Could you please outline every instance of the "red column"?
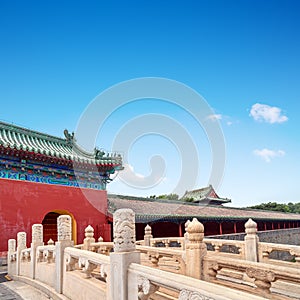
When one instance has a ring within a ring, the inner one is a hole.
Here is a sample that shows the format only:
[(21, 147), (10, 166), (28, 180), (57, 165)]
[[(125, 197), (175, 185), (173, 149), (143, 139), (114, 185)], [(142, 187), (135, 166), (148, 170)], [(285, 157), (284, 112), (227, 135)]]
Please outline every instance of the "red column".
[(235, 221), (234, 226), (234, 233), (237, 233), (237, 226)]
[(274, 223), (272, 221), (272, 230), (274, 230)]
[(267, 228), (267, 225), (265, 221), (264, 225), (264, 229), (266, 232)]
[(183, 236), (182, 231), (182, 227), (180, 222), (179, 225), (179, 237), (182, 237)]
[(222, 223), (220, 223), (219, 226), (219, 232), (221, 236), (223, 234), (222, 227)]

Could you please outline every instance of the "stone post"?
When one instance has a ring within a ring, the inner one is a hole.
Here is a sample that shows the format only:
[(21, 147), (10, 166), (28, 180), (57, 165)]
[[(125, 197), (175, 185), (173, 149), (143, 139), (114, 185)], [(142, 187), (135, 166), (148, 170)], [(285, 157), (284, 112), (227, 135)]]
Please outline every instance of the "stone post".
[(21, 255), (21, 251), (24, 249), (26, 249), (26, 232), (18, 232), (17, 235), (17, 254), (16, 261), (17, 259), (16, 274), (19, 275), (20, 275), (20, 269)]
[(17, 269), (13, 268), (12, 264), (15, 264), (15, 259), (16, 259), (14, 255), (16, 252), (16, 240), (14, 239), (9, 239), (8, 242), (8, 254), (7, 258), (8, 270), (8, 275), (15, 275), (16, 270)]
[(36, 250), (38, 246), (42, 246), (43, 244), (43, 225), (41, 224), (36, 224), (32, 225), (32, 235), (31, 252), (30, 271), (30, 277), (33, 279), (35, 279), (35, 275), (36, 261)]
[(188, 236), (188, 241), (186, 245), (186, 275), (194, 278), (201, 279), (203, 272), (203, 257), (207, 254), (207, 249), (206, 245), (203, 241), (204, 235), (204, 226), (195, 218), (193, 218), (192, 222), (189, 223), (187, 228)]
[(55, 265), (56, 271), (55, 289), (57, 293), (62, 293), (63, 274), (64, 260), (64, 250), (66, 247), (73, 246), (73, 241), (71, 240), (72, 232), (72, 221), (70, 216), (68, 215), (60, 215), (57, 220), (57, 226), (58, 240), (55, 244), (55, 248), (56, 254), (55, 262), (56, 266)]
[(249, 261), (257, 262), (258, 260), (258, 245), (259, 239), (256, 233), (257, 233), (257, 223), (256, 223), (250, 218), (245, 224), (245, 229), (246, 235), (244, 241), (245, 239), (245, 259)]
[(144, 245), (147, 246), (151, 246), (151, 239), (153, 238), (152, 234), (152, 230), (150, 226), (149, 227), (148, 223), (144, 230), (145, 234), (144, 235)]
[(190, 220), (187, 220), (185, 224), (185, 231), (184, 238), (183, 247), (182, 247), (184, 251), (186, 248), (186, 246), (188, 242), (188, 234), (187, 230), (189, 223), (190, 225)]
[(136, 243), (135, 232), (135, 213), (130, 209), (119, 209), (114, 213), (113, 218), (114, 247), (114, 252), (110, 254), (110, 287), (109, 285), (110, 293), (110, 299), (127, 300), (129, 296), (134, 295), (135, 299), (138, 299), (138, 286), (136, 281), (131, 281), (131, 285), (128, 281), (128, 268), (131, 263), (140, 263), (140, 253), (136, 251), (135, 241)]
[(83, 242), (83, 250), (91, 250), (91, 243), (95, 243), (94, 232), (93, 226), (89, 225), (85, 228), (85, 238)]

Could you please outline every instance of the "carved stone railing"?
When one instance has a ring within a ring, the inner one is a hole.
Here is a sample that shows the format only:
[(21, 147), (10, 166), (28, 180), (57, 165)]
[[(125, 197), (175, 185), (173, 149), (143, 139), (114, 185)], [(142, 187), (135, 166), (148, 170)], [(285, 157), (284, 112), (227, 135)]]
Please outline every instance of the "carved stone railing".
[(258, 248), (259, 257), (259, 261), (267, 263), (278, 264), (284, 264), (284, 265), (288, 264), (288, 266), (293, 267), (299, 268), (300, 266), (300, 246), (286, 245), (282, 244), (268, 243), (259, 243)]
[(63, 294), (70, 299), (83, 299), (82, 296), (84, 294), (85, 299), (110, 299), (106, 296), (109, 295), (110, 271), (110, 257), (86, 250), (74, 249), (76, 248), (68, 247), (64, 250), (64, 261), (63, 284)]
[(207, 246), (207, 250), (211, 252), (213, 252), (218, 255), (223, 255), (233, 257), (237, 257), (241, 259), (245, 259), (245, 242), (243, 241), (230, 240), (216, 239), (205, 238), (204, 241)]
[(151, 239), (151, 246), (154, 247), (158, 247), (173, 248), (178, 248), (183, 249), (184, 239), (184, 238), (169, 237), (167, 238), (157, 238)]
[[(91, 251), (96, 253), (103, 254), (108, 256), (113, 250), (113, 242), (93, 242), (95, 243), (90, 243), (88, 251)], [(78, 244), (80, 245), (76, 245), (74, 248), (82, 250), (84, 250), (84, 244)]]
[(38, 246), (36, 249), (36, 256), (35, 275), (35, 279), (43, 283), (44, 283), (53, 288), (55, 288), (56, 278), (56, 248), (54, 244), (50, 241), (49, 241), (47, 246)]
[[(152, 247), (157, 247), (172, 248), (176, 248), (183, 249), (184, 242), (184, 238), (182, 237), (168, 237), (164, 238), (150, 238), (150, 244), (148, 244)], [(139, 240), (141, 241), (137, 241), (136, 244), (138, 246), (144, 246), (145, 244), (144, 240)]]
[(53, 263), (55, 262), (56, 253), (55, 252), (55, 245), (49, 245), (45, 246), (38, 246), (36, 252), (37, 250), (37, 262), (40, 263), (40, 262)]
[[(251, 293), (255, 293), (271, 299), (284, 299), (289, 296), (293, 299), (294, 294), (299, 292), (300, 276), (300, 270), (295, 268), (289, 268), (282, 266), (270, 264), (260, 263), (231, 258), (227, 258), (220, 256), (207, 255), (204, 259), (204, 279), (207, 281), (221, 284), (246, 291)], [(289, 284), (289, 288), (286, 288), (287, 281)], [(280, 295), (281, 298), (276, 298), (276, 295)]]
[(30, 262), (31, 260), (31, 248), (28, 248), (21, 250), (21, 253), (20, 258), (21, 262)]
[(186, 268), (185, 255), (185, 251), (174, 248), (151, 247), (143, 246), (136, 246), (136, 248), (141, 254), (141, 263), (148, 266), (152, 267), (157, 268), (171, 272), (181, 274), (185, 274)]
[(82, 273), (85, 274), (84, 278), (89, 278), (93, 277), (105, 282), (109, 273), (110, 258), (107, 256), (95, 253), (85, 250), (81, 250), (70, 247), (66, 248), (64, 253), (65, 257), (66, 272), (78, 270)]
[[(40, 282), (72, 300), (82, 300), (83, 290), (85, 299), (116, 299), (120, 300), (135, 299), (145, 300), (156, 294), (153, 299), (199, 299), (203, 300), (256, 299), (264, 299), (257, 295), (272, 299), (300, 299), (300, 272), (299, 268), (300, 246), (294, 246), (265, 243), (260, 243), (256, 235), (257, 227), (256, 223), (250, 219), (246, 224), (246, 236), (244, 241), (229, 240), (204, 238), (204, 226), (195, 218), (185, 224), (186, 232), (183, 238), (153, 238), (151, 227), (146, 225), (144, 240), (136, 243), (135, 238), (135, 216), (132, 210), (122, 209), (115, 212), (114, 217), (114, 243), (105, 242), (100, 238), (97, 243), (94, 238), (94, 231), (91, 226), (87, 226), (83, 243), (74, 247), (71, 238), (71, 216), (63, 215), (58, 218), (58, 241), (54, 244), (52, 240), (44, 247), (42, 240), (42, 224), (33, 225), (34, 233), (30, 247), (26, 248), (26, 232), (21, 232), (17, 234), (18, 243), (14, 240), (8, 241), (9, 273), (15, 279), (29, 278), (35, 280), (34, 286)], [(283, 262), (274, 259), (273, 255), (275, 251), (288, 253), (292, 258), (294, 262)]]
[(252, 300), (259, 300), (266, 299), (261, 297), (225, 287), (178, 274), (172, 273), (133, 263), (128, 267), (128, 300), (132, 300), (141, 299), (146, 300), (155, 295), (161, 299), (172, 299), (187, 300), (191, 299), (200, 300), (239, 300), (243, 299)]
[[(204, 238), (203, 241), (208, 247), (207, 251), (213, 251), (217, 253), (226, 254), (224, 253), (230, 254), (244, 258), (245, 246), (244, 241), (218, 239)], [(150, 243), (150, 247), (162, 248), (181, 249), (185, 249), (185, 237), (168, 237), (166, 238), (151, 238)], [(136, 246), (144, 246), (144, 239), (136, 242)]]

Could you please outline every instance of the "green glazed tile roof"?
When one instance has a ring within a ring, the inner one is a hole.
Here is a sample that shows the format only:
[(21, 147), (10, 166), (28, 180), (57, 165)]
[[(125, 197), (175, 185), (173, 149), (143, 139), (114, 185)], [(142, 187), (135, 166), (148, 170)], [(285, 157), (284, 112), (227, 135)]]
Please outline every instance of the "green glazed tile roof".
[(69, 134), (67, 130), (64, 131), (65, 139), (57, 137), (31, 130), (11, 124), (5, 123), (0, 121), (0, 148), (6, 148), (15, 149), (20, 151), (24, 151), (63, 159), (70, 160), (77, 162), (96, 164), (112, 164), (122, 168), (122, 157), (118, 154), (105, 155), (105, 153), (95, 148), (93, 153), (86, 152), (78, 146), (74, 140), (74, 135)]
[(207, 187), (205, 187), (203, 188), (190, 191), (186, 191), (182, 198), (190, 198), (194, 199), (193, 202), (202, 202), (209, 201), (222, 203), (226, 203), (231, 202), (231, 200), (226, 198), (220, 198), (217, 194), (211, 184)]

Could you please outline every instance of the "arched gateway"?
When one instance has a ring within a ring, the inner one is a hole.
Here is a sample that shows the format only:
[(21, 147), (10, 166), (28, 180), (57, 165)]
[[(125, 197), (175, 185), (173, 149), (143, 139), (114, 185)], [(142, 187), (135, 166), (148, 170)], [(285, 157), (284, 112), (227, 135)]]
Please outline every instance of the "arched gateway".
[[(122, 169), (122, 159), (119, 154), (109, 155), (95, 148), (91, 153), (84, 151), (77, 145), (73, 134), (69, 134), (66, 129), (64, 133), (65, 138), (61, 138), (5, 123), (0, 121), (0, 227), (2, 231), (2, 236), (0, 242), (0, 251), (7, 251), (7, 239), (14, 237), (20, 231), (26, 231), (29, 245), (30, 241), (32, 223), (43, 223), (46, 227), (44, 234), (44, 241), (48, 242), (49, 238), (56, 239), (56, 229), (53, 222), (59, 214), (67, 214), (71, 216), (73, 221), (73, 241), (81, 241), (84, 237), (84, 228), (89, 224), (96, 229), (97, 235), (101, 236), (106, 240), (110, 240), (110, 229), (107, 219), (107, 200), (106, 185), (110, 180), (110, 175), (116, 171)], [(76, 175), (73, 169), (76, 163)]]
[(47, 243), (51, 238), (55, 243), (57, 240), (57, 218), (61, 215), (68, 215), (71, 217), (72, 223), (72, 239), (76, 245), (77, 241), (77, 223), (73, 215), (69, 212), (65, 210), (55, 210), (46, 214), (42, 221), (43, 229), (43, 238), (44, 244), (48, 244)]

